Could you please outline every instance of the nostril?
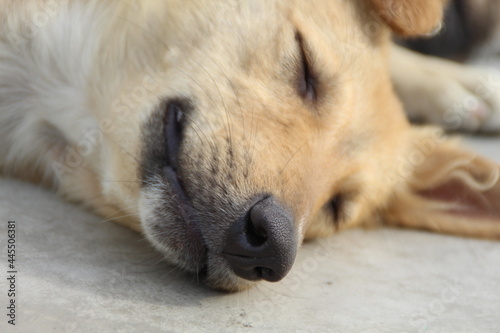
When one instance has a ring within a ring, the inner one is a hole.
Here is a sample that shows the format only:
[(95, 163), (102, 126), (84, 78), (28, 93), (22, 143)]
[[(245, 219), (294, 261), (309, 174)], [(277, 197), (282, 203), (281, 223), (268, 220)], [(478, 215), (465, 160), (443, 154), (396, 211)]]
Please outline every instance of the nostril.
[(268, 239), (268, 233), (265, 226), (259, 218), (255, 213), (254, 214), (252, 209), (248, 215), (246, 223), (245, 233), (247, 238), (248, 243), (252, 246), (257, 247), (264, 245)]
[(260, 268), (260, 277), (265, 280), (268, 281), (277, 281), (281, 280), (282, 277), (279, 277), (279, 274), (275, 274), (277, 273), (273, 270), (268, 268)]

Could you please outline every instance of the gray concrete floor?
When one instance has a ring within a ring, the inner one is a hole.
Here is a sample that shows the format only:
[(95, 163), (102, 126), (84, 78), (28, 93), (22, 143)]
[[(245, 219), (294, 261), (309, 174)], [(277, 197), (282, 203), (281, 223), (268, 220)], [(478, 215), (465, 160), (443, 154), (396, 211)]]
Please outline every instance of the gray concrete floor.
[[(161, 262), (159, 257), (140, 236), (117, 225), (103, 222), (98, 218), (74, 206), (61, 201), (52, 193), (31, 185), (5, 179), (0, 181), (0, 204), (2, 263), (3, 277), (6, 271), (5, 263), (6, 221), (14, 218), (17, 222), (18, 268), (17, 280), (18, 298), (16, 328), (6, 324), (6, 278), (0, 279), (1, 332), (195, 332), (477, 332), (500, 332), (500, 242), (474, 240), (409, 230), (389, 229), (348, 231), (327, 239), (307, 244), (302, 248), (293, 270), (285, 280), (276, 284), (264, 283), (249, 291), (233, 294), (218, 293), (198, 285), (193, 277), (181, 273)], [(500, 139), (474, 138), (466, 142), (474, 149), (500, 161)]]

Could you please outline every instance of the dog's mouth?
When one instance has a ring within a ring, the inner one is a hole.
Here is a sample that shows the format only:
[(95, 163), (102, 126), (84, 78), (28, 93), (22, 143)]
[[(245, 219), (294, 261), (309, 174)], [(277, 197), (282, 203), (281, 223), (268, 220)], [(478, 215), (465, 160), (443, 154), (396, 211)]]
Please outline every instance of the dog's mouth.
[(194, 262), (203, 262), (207, 252), (203, 237), (200, 228), (197, 224), (192, 205), (184, 189), (181, 173), (179, 166), (179, 153), (185, 120), (185, 106), (183, 101), (170, 101), (167, 105), (164, 121), (164, 135), (166, 142), (167, 164), (163, 169), (164, 176), (170, 188), (171, 199), (173, 202), (172, 209), (177, 218), (180, 223), (177, 227), (183, 230), (183, 239), (179, 239), (174, 245), (181, 250), (187, 250)]

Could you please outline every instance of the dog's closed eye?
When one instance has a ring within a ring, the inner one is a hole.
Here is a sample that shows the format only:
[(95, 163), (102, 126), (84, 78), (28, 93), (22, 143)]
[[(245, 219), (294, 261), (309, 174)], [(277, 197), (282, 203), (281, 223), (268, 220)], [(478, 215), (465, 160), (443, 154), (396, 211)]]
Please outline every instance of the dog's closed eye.
[(304, 100), (308, 101), (313, 102), (317, 100), (317, 78), (312, 67), (311, 62), (311, 56), (303, 37), (301, 33), (297, 32), (295, 36), (299, 46), (300, 54), (300, 62), (298, 67), (297, 78), (297, 89), (299, 94)]
[(345, 210), (344, 211), (345, 205), (345, 197), (342, 193), (338, 193), (327, 203), (325, 207), (328, 212), (333, 216), (335, 226), (338, 227), (341, 222), (345, 219), (345, 214), (344, 216)]

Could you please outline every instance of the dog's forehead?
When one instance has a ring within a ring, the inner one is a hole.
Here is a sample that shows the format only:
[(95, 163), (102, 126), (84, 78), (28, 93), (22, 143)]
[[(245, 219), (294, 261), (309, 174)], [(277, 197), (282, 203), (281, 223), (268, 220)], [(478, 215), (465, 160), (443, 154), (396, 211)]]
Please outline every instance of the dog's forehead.
[(364, 10), (357, 0), (348, 2), (339, 0), (323, 1), (312, 1), (296, 0), (292, 1), (276, 0), (271, 1), (261, 0), (244, 1), (234, 0), (218, 0), (211, 2), (197, 0), (185, 1), (173, 0), (171, 18), (166, 18), (170, 27), (164, 38), (170, 42), (168, 47), (182, 45), (182, 58), (188, 58), (187, 53), (192, 50), (198, 52), (202, 63), (205, 56), (223, 57), (225, 62), (251, 63), (248, 59), (265, 56), (268, 64), (277, 65), (281, 54), (296, 52), (295, 32), (301, 32), (307, 40), (312, 40), (312, 45), (322, 45), (321, 53), (329, 53), (333, 56), (351, 58), (369, 45), (368, 41), (363, 29), (360, 15)]

